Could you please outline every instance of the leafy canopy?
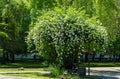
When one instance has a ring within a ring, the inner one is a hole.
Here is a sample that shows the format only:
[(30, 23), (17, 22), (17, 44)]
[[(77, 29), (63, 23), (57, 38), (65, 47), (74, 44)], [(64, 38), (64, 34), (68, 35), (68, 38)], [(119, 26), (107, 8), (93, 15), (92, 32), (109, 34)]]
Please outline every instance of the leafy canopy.
[(53, 56), (57, 57), (58, 60), (62, 62), (63, 56), (71, 54), (76, 54), (76, 56), (80, 56), (81, 53), (89, 50), (94, 51), (101, 51), (101, 52), (106, 49), (105, 48), (108, 42), (108, 35), (106, 29), (98, 23), (94, 24), (93, 24), (91, 19), (85, 20), (84, 18), (80, 18), (84, 15), (83, 12), (76, 11), (74, 8), (64, 9), (66, 8), (60, 9), (61, 8), (56, 8), (52, 11), (49, 11), (47, 12), (43, 15), (38, 18), (38, 20), (35, 25), (31, 30), (29, 33), (26, 41), (28, 45), (28, 49), (31, 50), (35, 49), (35, 50), (39, 51), (41, 55), (46, 56), (44, 57), (53, 59), (52, 55)]

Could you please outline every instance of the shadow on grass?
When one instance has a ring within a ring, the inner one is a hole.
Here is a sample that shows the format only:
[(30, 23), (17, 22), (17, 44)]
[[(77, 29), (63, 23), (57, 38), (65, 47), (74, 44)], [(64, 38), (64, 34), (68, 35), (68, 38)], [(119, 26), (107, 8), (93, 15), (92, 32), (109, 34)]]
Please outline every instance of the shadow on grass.
[(17, 68), (21, 67), (30, 68), (43, 68), (48, 67), (48, 64), (44, 63), (45, 62), (33, 61), (26, 61), (20, 62), (22, 61), (17, 61), (16, 63), (12, 63), (0, 64), (0, 68)]
[(107, 76), (101, 76), (93, 75), (90, 77), (98, 79), (120, 79), (120, 78)]

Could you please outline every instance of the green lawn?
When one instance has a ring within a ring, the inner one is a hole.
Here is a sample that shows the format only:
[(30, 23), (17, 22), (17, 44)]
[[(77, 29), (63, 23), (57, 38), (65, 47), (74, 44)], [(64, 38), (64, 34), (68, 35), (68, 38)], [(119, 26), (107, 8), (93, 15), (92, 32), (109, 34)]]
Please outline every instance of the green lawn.
[[(3, 74), (6, 76), (13, 76), (26, 77), (34, 78), (41, 79), (58, 79), (60, 77), (53, 77), (50, 75), (45, 75), (33, 73), (34, 74)], [(79, 77), (77, 76), (66, 76), (67, 79), (79, 79)], [(96, 79), (98, 78), (89, 77), (91, 78), (86, 77), (88, 78), (84, 77), (80, 77), (80, 79)]]
[[(37, 78), (46, 79), (59, 79), (57, 78), (52, 77), (50, 74), (42, 74), (37, 72), (41, 71), (45, 71), (46, 72), (50, 70), (48, 66), (49, 65), (45, 65), (47, 64), (43, 62), (44, 63), (38, 62), (19, 62), (15, 63), (9, 63), (2, 65), (4, 64), (0, 64), (0, 72), (1, 74), (0, 75), (13, 76), (29, 77)], [(120, 67), (120, 63), (118, 62), (114, 64), (115, 63), (109, 62), (91, 62), (90, 65), (92, 67), (116, 67), (114, 66), (119, 67)], [(88, 65), (88, 63), (81, 63), (80, 66), (84, 66), (87, 67)], [(73, 76), (69, 77), (68, 75), (69, 78), (67, 79), (76, 79), (77, 77), (78, 76)], [(79, 78), (82, 79), (98, 79), (96, 78)], [(31, 71), (33, 72), (27, 73), (20, 73), (23, 72), (28, 72)], [(13, 72), (14, 73), (9, 73), (9, 72)], [(23, 70), (20, 69), (23, 68)]]
[[(22, 62), (12, 63), (0, 64), (0, 68), (14, 68), (18, 67), (16, 68), (22, 67), (35, 68), (39, 68), (48, 67), (48, 64), (47, 66), (45, 62), (36, 62), (32, 61), (34, 62)], [(120, 67), (120, 62), (112, 63), (114, 62), (90, 62), (90, 66), (93, 67)], [(80, 66), (84, 66), (87, 67), (88, 65), (88, 63), (81, 63)]]
[(26, 71), (47, 71), (49, 69), (47, 68), (22, 68), (22, 71), (21, 68), (0, 68), (0, 72), (12, 72), (10, 71), (14, 72), (18, 72), (16, 71), (20, 72), (24, 72), (23, 71), (25, 72)]
[[(30, 77), (30, 78), (38, 78), (38, 79), (40, 78), (40, 79), (59, 79), (55, 77), (52, 77), (52, 75), (51, 74), (44, 74), (43, 73), (41, 74), (41, 73), (39, 73), (39, 72), (44, 71), (44, 72), (48, 72), (49, 71), (49, 68), (24, 68), (24, 70), (19, 70), (19, 68), (0, 68), (0, 72), (1, 74), (0, 75), (5, 75), (5, 76), (20, 76), (20, 77)], [(71, 76), (69, 75), (67, 76), (68, 79), (78, 79), (78, 76)], [(96, 79), (96, 78), (83, 78), (82, 76), (80, 79)], [(29, 71), (33, 71), (29, 73)], [(27, 72), (27, 73), (24, 73), (24, 72)], [(3, 74), (2, 72), (4, 72)], [(39, 72), (36, 71), (39, 71)], [(9, 73), (12, 72), (12, 73)], [(19, 73), (20, 72), (20, 73)], [(37, 73), (36, 72), (37, 72)]]
[[(42, 72), (45, 71), (43, 72), (48, 72), (49, 68), (22, 68), (22, 71), (21, 68), (0, 68), (0, 75), (13, 76), (27, 77), (28, 77), (32, 78), (30, 77), (35, 78), (48, 79), (57, 79), (50, 76), (52, 75), (48, 74), (44, 74), (42, 73), (42, 74), (38, 72)], [(25, 74), (25, 72), (26, 72), (26, 73)]]
[(1, 67), (4, 68), (4, 67), (7, 68), (5, 67), (10, 68), (22, 67), (26, 67), (32, 68), (36, 67), (34, 68), (38, 67), (39, 68), (44, 67), (48, 67), (48, 64), (47, 66), (46, 62), (32, 61), (17, 61), (14, 63), (12, 63), (0, 64), (0, 69)]
[(2, 75), (9, 76), (13, 76), (26, 77), (33, 78), (37, 78), (40, 79), (38, 78), (43, 79), (58, 79), (53, 77), (52, 77), (49, 75), (44, 75), (36, 73), (31, 73), (33, 74), (4, 74)]
[[(90, 66), (93, 67), (120, 67), (120, 62), (112, 63), (114, 62), (90, 62)], [(87, 67), (88, 65), (88, 63), (81, 63), (80, 66), (84, 66)]]

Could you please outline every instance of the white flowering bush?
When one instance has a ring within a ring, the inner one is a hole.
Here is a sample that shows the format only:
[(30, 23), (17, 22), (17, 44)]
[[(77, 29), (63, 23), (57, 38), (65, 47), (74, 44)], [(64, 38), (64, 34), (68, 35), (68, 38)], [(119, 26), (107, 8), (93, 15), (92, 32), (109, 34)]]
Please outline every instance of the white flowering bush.
[[(34, 48), (35, 48), (34, 50), (36, 50), (43, 56), (51, 62), (49, 63), (56, 63), (61, 64), (67, 66), (72, 65), (72, 63), (78, 62), (79, 59), (81, 54), (88, 50), (95, 51), (103, 52), (105, 49), (108, 42), (108, 37), (107, 32), (103, 26), (102, 27), (99, 23), (93, 24), (92, 22), (91, 24), (89, 20), (85, 20), (82, 18), (80, 18), (84, 16), (83, 15), (81, 12), (75, 10), (74, 8), (64, 9), (55, 8), (53, 11), (49, 11), (47, 12), (43, 15), (38, 18), (38, 20), (35, 25), (30, 31), (27, 37), (26, 41), (28, 45), (28, 50), (32, 51), (33, 49)], [(67, 60), (67, 64), (66, 62)]]

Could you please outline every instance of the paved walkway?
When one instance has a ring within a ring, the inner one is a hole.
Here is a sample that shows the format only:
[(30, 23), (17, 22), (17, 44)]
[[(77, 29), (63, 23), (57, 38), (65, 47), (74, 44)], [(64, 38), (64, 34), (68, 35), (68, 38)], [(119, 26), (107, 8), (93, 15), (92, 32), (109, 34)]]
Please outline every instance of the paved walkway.
[(22, 77), (10, 76), (1, 76), (0, 74), (0, 79), (39, 79), (37, 78), (30, 78)]
[(90, 70), (91, 73), (89, 74), (92, 76), (99, 77), (97, 78), (104, 79), (120, 79), (120, 67), (91, 67)]

